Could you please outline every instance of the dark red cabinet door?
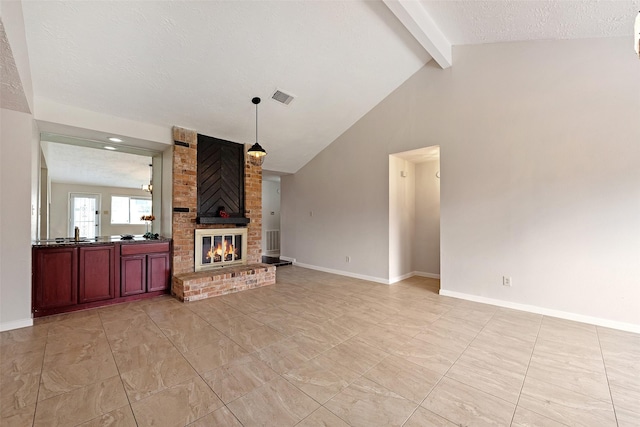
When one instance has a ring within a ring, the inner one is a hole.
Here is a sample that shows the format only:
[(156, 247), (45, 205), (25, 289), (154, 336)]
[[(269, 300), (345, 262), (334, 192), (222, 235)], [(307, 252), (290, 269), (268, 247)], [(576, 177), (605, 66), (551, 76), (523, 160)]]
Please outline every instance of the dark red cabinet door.
[(114, 270), (115, 250), (114, 246), (88, 246), (79, 248), (79, 303), (85, 303), (115, 298), (115, 285)]
[(146, 269), (146, 255), (142, 254), (143, 255), (136, 255), (124, 256), (120, 258), (121, 262), (120, 268), (121, 278), (121, 296), (126, 296), (144, 293), (146, 288), (146, 278), (147, 274)]
[(170, 262), (168, 253), (161, 253), (157, 254), (149, 254), (147, 260), (147, 290), (148, 292), (164, 290), (168, 289), (170, 280)]
[(34, 275), (33, 279), (34, 305), (34, 313), (41, 309), (45, 309), (75, 305), (78, 303), (77, 296), (77, 277), (78, 271), (77, 252), (77, 248), (50, 248), (46, 249), (34, 249)]

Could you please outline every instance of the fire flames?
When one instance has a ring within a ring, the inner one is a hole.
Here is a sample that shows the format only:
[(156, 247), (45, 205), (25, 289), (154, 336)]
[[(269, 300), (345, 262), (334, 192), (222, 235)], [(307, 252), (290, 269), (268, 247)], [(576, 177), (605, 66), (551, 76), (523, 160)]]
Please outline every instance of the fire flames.
[(207, 253), (206, 259), (213, 259), (214, 262), (221, 262), (224, 258), (224, 261), (232, 261), (235, 250), (233, 244), (224, 239), (219, 243), (214, 246), (212, 245)]

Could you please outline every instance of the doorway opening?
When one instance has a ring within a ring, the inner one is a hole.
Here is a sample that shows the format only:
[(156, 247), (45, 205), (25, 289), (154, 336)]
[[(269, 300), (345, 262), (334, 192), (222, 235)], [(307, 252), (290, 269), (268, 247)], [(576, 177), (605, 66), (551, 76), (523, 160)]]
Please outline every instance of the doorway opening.
[(94, 238), (100, 235), (100, 205), (101, 199), (100, 194), (78, 193), (70, 193), (69, 198), (69, 225), (68, 236), (74, 235), (75, 226), (79, 228), (81, 237), (86, 238)]
[(439, 286), (440, 270), (440, 146), (432, 146), (389, 155), (389, 282), (394, 283), (417, 276), (430, 279)]
[(281, 229), (280, 220), (281, 203), (280, 192), (281, 178), (280, 174), (263, 171), (262, 192), (262, 262), (278, 266), (287, 265), (291, 265), (290, 261), (280, 259), (281, 247)]

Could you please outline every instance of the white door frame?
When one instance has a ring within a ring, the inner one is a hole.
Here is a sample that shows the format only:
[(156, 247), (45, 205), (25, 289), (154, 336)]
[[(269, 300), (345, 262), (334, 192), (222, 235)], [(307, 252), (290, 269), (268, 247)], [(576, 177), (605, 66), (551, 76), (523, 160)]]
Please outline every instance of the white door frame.
[(95, 212), (93, 217), (94, 231), (94, 235), (92, 236), (86, 232), (81, 232), (82, 237), (95, 237), (100, 236), (101, 226), (100, 222), (101, 200), (101, 194), (76, 192), (69, 193), (68, 228), (68, 236), (73, 236), (75, 227), (74, 216), (74, 202), (76, 198), (89, 198), (95, 200)]

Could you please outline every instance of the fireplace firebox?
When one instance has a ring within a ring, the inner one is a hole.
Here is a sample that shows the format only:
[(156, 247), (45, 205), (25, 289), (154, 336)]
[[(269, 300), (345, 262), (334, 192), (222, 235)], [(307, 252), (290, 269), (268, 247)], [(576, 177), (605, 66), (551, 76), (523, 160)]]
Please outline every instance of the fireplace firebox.
[(247, 254), (247, 228), (226, 228), (222, 229), (195, 229), (195, 271), (199, 271), (221, 267), (246, 264)]

